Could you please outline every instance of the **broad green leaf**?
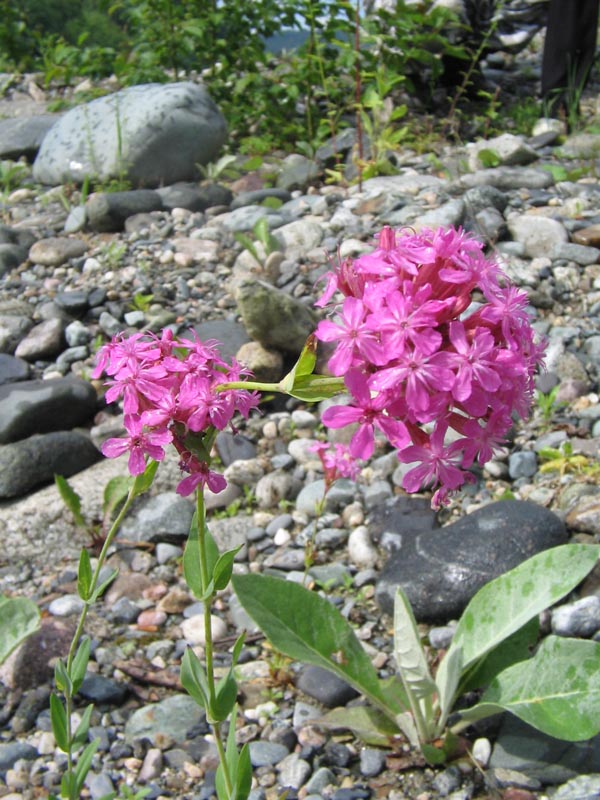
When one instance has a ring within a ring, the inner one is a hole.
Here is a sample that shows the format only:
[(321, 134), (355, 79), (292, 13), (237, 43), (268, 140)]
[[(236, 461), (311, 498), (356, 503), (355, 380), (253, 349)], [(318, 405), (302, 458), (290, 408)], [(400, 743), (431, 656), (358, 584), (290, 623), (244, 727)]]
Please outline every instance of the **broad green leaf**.
[(119, 505), (125, 502), (131, 488), (132, 482), (132, 477), (118, 476), (108, 481), (105, 487), (103, 497), (103, 513), (106, 519), (111, 519)]
[(50, 715), (53, 735), (59, 748), (64, 752), (68, 752), (69, 747), (69, 743), (67, 731), (67, 721), (65, 708), (61, 700), (56, 694), (52, 693), (50, 697)]
[(187, 692), (195, 701), (201, 707), (208, 708), (209, 704), (210, 693), (207, 677), (203, 667), (198, 658), (191, 648), (187, 647), (182, 660), (180, 672), (180, 680), (182, 685)]
[(8, 598), (0, 595), (0, 665), (4, 662), (15, 648), (38, 629), (40, 624), (40, 613), (36, 604), (28, 598), (22, 597)]
[(253, 772), (250, 757), (249, 744), (245, 743), (240, 751), (235, 779), (235, 800), (246, 800), (250, 792)]
[(80, 527), (87, 528), (86, 523), (81, 513), (81, 498), (73, 489), (65, 478), (55, 473), (54, 478), (55, 484), (64, 503), (73, 516), (76, 524)]
[[(248, 574), (233, 576), (232, 581), (236, 593), (242, 605), (278, 650), (292, 658), (325, 668), (349, 683), (384, 709), (388, 709), (376, 672), (350, 625), (333, 605), (322, 597), (297, 584), (269, 576)], [(395, 709), (389, 709), (390, 713), (396, 713)]]
[(153, 482), (159, 465), (159, 462), (150, 459), (145, 470), (141, 475), (136, 476), (133, 485), (133, 492), (132, 496), (136, 497), (144, 493), (149, 489)]
[(87, 739), (91, 718), (94, 708), (93, 704), (89, 704), (86, 708), (82, 715), (78, 726), (72, 738), (72, 742), (75, 747), (83, 746)]
[(242, 547), (241, 545), (221, 554), (218, 559), (213, 569), (212, 578), (214, 582), (214, 590), (219, 591), (225, 589), (229, 583), (233, 570), (233, 566), (235, 557)]
[(497, 647), (485, 656), (481, 661), (474, 664), (467, 674), (463, 676), (458, 693), (460, 695), (468, 691), (479, 689), (485, 689), (498, 674), (513, 664), (529, 659), (532, 653), (532, 648), (537, 642), (539, 635), (539, 617), (534, 617), (520, 629), (506, 639)]
[(463, 661), (462, 648), (458, 647), (449, 650), (441, 663), (436, 676), (436, 684), (438, 688), (438, 696), (439, 716), (437, 728), (438, 736), (445, 727), (448, 716), (454, 703), (462, 673), (462, 665)]
[(419, 699), (430, 696), (436, 692), (436, 686), (431, 676), (413, 612), (408, 599), (402, 589), (398, 588), (395, 595), (394, 614), (394, 653), (401, 677), (406, 688), (415, 698)]
[(92, 574), (91, 560), (88, 552), (84, 547), (80, 554), (78, 569), (78, 573), (77, 588), (79, 596), (82, 600), (87, 601), (90, 597), (93, 573)]
[(107, 578), (95, 589), (90, 598), (89, 602), (92, 603), (96, 602), (98, 599), (104, 592), (117, 576), (119, 571), (115, 567), (111, 572)]
[(509, 711), (527, 723), (550, 736), (567, 741), (581, 741), (589, 739), (600, 732), (600, 642), (548, 636), (542, 643), (534, 658), (511, 666), (496, 677), (477, 705), (459, 713), (464, 722), (472, 722), (502, 711)]
[(373, 746), (389, 747), (392, 739), (400, 734), (400, 729), (390, 718), (377, 709), (366, 706), (352, 706), (345, 708), (336, 708), (326, 713), (324, 717), (319, 719), (319, 725), (335, 730), (350, 730), (366, 744)]
[(72, 690), (73, 694), (77, 693), (85, 677), (90, 654), (91, 642), (89, 636), (84, 636), (81, 640), (78, 649), (71, 665), (70, 676), (71, 674)]
[(460, 619), (450, 648), (446, 656), (459, 647), (463, 650), (463, 670), (469, 667), (522, 627), (531, 619), (558, 601), (574, 589), (594, 567), (598, 560), (599, 550), (596, 545), (568, 544), (539, 553), (508, 572), (482, 587), (471, 600)]

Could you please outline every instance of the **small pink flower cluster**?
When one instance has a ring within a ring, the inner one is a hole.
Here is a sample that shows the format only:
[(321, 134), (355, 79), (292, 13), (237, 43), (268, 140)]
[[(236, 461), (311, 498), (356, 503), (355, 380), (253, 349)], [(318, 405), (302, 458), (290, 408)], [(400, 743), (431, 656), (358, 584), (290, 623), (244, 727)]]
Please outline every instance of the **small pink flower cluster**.
[(317, 454), (321, 462), (323, 468), (325, 485), (328, 490), (335, 481), (341, 478), (346, 478), (352, 480), (356, 480), (360, 472), (360, 467), (356, 459), (352, 456), (348, 447), (341, 443), (335, 443), (333, 448), (328, 444), (324, 442), (317, 442), (310, 449)]
[(108, 439), (101, 448), (104, 455), (113, 459), (129, 451), (128, 469), (131, 475), (141, 475), (146, 468), (146, 456), (159, 462), (164, 458), (166, 445), (173, 444), (180, 455), (180, 468), (187, 476), (179, 483), (177, 490), (180, 495), (189, 495), (199, 486), (207, 486), (214, 492), (221, 491), (227, 485), (223, 476), (208, 469), (210, 456), (202, 435), (226, 428), (237, 411), (245, 417), (259, 402), (258, 394), (242, 390), (217, 391), (215, 387), (226, 382), (239, 381), (246, 373), (238, 363), (228, 364), (220, 358), (216, 341), (201, 342), (197, 337), (189, 339), (175, 339), (170, 329), (164, 329), (160, 338), (152, 334), (137, 333), (127, 337), (120, 335), (101, 348), (93, 377), (98, 378), (105, 372), (110, 378), (105, 397), (108, 404), (122, 398), (126, 437)]
[[(527, 312), (527, 295), (512, 286), (497, 264), (483, 255), (482, 244), (461, 230), (447, 229), (396, 232), (386, 226), (379, 235), (377, 249), (354, 260), (343, 260), (328, 277), (325, 293), (316, 305), (326, 307), (337, 291), (344, 297), (341, 304), (335, 304), (336, 318), (320, 322), (315, 335), (323, 342), (335, 342), (335, 349), (327, 365), (334, 376), (343, 376), (351, 398), (350, 405), (329, 407), (321, 418), (330, 429), (358, 424), (349, 446), (353, 457), (368, 459), (374, 451), (374, 430), (379, 429), (397, 450), (401, 463), (417, 464), (404, 475), (403, 486), (410, 493), (429, 485), (437, 489), (432, 502), (437, 506), (446, 503), (449, 493), (475, 478), (468, 470), (475, 461), (484, 464), (511, 428), (513, 411), (522, 417), (527, 414), (533, 394), (533, 376), (543, 357), (543, 345), (536, 342)], [(447, 443), (448, 429), (456, 431), (453, 442)]]

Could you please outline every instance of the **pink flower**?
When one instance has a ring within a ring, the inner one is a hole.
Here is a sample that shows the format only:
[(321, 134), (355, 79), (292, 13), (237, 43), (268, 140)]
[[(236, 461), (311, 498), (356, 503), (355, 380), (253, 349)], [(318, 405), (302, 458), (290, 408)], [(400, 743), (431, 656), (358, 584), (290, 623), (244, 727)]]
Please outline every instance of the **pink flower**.
[(347, 478), (353, 480), (357, 478), (360, 472), (360, 468), (356, 459), (352, 456), (348, 447), (341, 443), (335, 443), (332, 448), (329, 444), (322, 442), (316, 442), (310, 449), (318, 454), (324, 469), (324, 477), (326, 486), (330, 486), (337, 480), (341, 478)]
[(191, 473), (179, 483), (176, 490), (181, 496), (187, 496), (193, 492), (198, 488), (203, 488), (206, 486), (215, 494), (224, 490), (227, 485), (226, 479), (220, 474), (210, 470), (206, 462), (200, 462), (190, 454), (190, 458), (186, 461), (180, 462), (180, 468), (185, 472)]
[(333, 375), (344, 375), (353, 366), (356, 359), (360, 358), (377, 362), (381, 357), (381, 351), (378, 334), (365, 322), (365, 318), (367, 310), (361, 301), (351, 296), (345, 299), (337, 324), (326, 320), (319, 323), (316, 334), (322, 341), (339, 341), (334, 356), (330, 359), (329, 366)]
[(112, 438), (103, 443), (101, 450), (106, 457), (115, 458), (129, 451), (128, 467), (130, 474), (134, 476), (142, 474), (146, 467), (146, 456), (158, 461), (163, 460), (165, 455), (164, 447), (172, 441), (172, 433), (166, 429), (146, 430), (140, 418), (135, 416), (126, 416), (124, 422), (129, 436), (122, 438)]
[(380, 429), (395, 447), (403, 447), (410, 438), (404, 423), (389, 416), (384, 412), (389, 399), (382, 392), (372, 397), (365, 376), (357, 370), (352, 370), (346, 375), (345, 382), (352, 395), (353, 401), (356, 405), (340, 406), (333, 406), (325, 410), (321, 418), (325, 425), (332, 428), (338, 428), (358, 422), (358, 428), (350, 441), (349, 452), (355, 458), (368, 459), (374, 452), (374, 428)]
[(398, 457), (404, 463), (421, 462), (404, 476), (402, 486), (409, 492), (419, 491), (425, 485), (441, 485), (450, 490), (454, 490), (463, 484), (466, 479), (466, 473), (461, 468), (463, 455), (456, 443), (445, 447), (444, 438), (448, 427), (447, 423), (443, 422), (436, 425), (433, 432), (424, 445), (412, 445), (399, 452)]

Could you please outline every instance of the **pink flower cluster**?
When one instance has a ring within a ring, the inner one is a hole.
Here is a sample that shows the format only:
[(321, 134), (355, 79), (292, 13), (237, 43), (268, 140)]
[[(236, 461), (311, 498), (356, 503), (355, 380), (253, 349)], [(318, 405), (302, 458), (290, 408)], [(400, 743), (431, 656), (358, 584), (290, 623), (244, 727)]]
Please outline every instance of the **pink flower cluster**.
[(175, 339), (170, 329), (164, 329), (160, 338), (150, 333), (137, 333), (127, 337), (120, 335), (101, 348), (93, 377), (98, 378), (104, 373), (109, 376), (105, 398), (108, 403), (122, 399), (126, 437), (108, 439), (101, 448), (104, 455), (111, 458), (129, 452), (128, 471), (134, 476), (144, 473), (147, 457), (160, 462), (164, 457), (166, 445), (173, 444), (180, 455), (180, 469), (187, 475), (176, 488), (180, 495), (190, 495), (198, 486), (207, 486), (214, 492), (221, 491), (227, 485), (223, 476), (209, 469), (210, 445), (204, 436), (227, 427), (237, 412), (247, 417), (251, 409), (258, 405), (258, 394), (238, 389), (219, 391), (215, 388), (221, 383), (239, 381), (246, 373), (238, 363), (228, 364), (220, 358), (216, 341), (201, 342), (197, 337), (189, 339)]
[(475, 461), (486, 463), (511, 426), (513, 413), (526, 416), (533, 395), (533, 376), (543, 357), (543, 344), (536, 343), (526, 308), (527, 294), (513, 287), (496, 263), (482, 254), (482, 244), (458, 228), (396, 232), (387, 226), (379, 233), (377, 249), (354, 260), (343, 260), (328, 276), (325, 293), (316, 305), (326, 307), (337, 292), (343, 297), (335, 306), (335, 318), (319, 322), (316, 335), (319, 340), (336, 344), (328, 365), (332, 375), (343, 376), (352, 400), (349, 405), (333, 405), (323, 413), (322, 422), (331, 429), (358, 424), (349, 446), (354, 458), (368, 459), (374, 451), (374, 430), (378, 429), (397, 450), (401, 463), (415, 464), (403, 478), (403, 488), (412, 493), (428, 485), (437, 490), (432, 501), (437, 506), (446, 503), (449, 493), (475, 478), (468, 470)]

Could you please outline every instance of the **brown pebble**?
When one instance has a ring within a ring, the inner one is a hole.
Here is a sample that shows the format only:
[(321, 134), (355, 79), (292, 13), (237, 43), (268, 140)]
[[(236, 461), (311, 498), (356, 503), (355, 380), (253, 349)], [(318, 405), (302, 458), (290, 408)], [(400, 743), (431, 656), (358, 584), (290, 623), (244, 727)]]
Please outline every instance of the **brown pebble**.
[(146, 630), (155, 630), (163, 624), (167, 618), (167, 614), (163, 611), (156, 609), (146, 609), (140, 613), (137, 619), (137, 624), (138, 628)]

